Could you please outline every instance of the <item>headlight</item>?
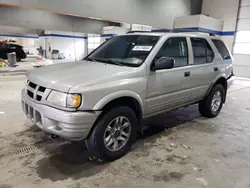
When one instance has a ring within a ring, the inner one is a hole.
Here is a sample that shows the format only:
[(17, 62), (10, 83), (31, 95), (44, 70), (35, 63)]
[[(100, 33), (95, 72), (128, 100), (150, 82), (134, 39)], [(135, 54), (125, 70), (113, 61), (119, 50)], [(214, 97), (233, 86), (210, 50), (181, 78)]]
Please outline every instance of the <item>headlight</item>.
[(79, 94), (68, 94), (55, 91), (52, 91), (49, 95), (47, 99), (48, 102), (53, 104), (56, 105), (64, 107), (73, 108), (79, 108), (82, 102), (82, 96)]
[(67, 95), (68, 94), (55, 91), (52, 91), (49, 95), (47, 99), (48, 102), (53, 104), (56, 105), (64, 107), (66, 107), (66, 101)]
[(68, 94), (67, 97), (67, 101), (66, 106), (70, 108), (79, 108), (82, 102), (82, 100), (83, 100), (81, 95), (79, 94)]

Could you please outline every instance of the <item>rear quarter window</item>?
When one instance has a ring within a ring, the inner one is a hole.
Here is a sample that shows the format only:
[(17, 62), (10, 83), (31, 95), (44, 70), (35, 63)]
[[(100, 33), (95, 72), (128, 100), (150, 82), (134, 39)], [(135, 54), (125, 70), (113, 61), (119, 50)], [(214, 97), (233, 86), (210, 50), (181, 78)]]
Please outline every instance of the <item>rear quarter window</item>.
[(223, 41), (215, 39), (212, 40), (212, 41), (216, 47), (221, 56), (224, 60), (231, 59), (230, 53), (229, 52), (226, 46)]
[(214, 59), (214, 53), (211, 47), (207, 41), (206, 39), (202, 38), (191, 38), (191, 41), (193, 50), (194, 60), (194, 64), (199, 65), (197, 64), (201, 64), (212, 63)]

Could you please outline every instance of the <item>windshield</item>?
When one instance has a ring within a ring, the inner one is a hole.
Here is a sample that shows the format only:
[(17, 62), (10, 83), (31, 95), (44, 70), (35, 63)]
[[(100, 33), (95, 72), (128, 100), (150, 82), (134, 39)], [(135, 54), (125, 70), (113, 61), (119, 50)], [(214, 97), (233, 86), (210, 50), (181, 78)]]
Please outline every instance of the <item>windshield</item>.
[(124, 35), (126, 36), (121, 36), (113, 37), (98, 48), (88, 56), (84, 59), (91, 61), (95, 61), (113, 64), (123, 66), (139, 67), (145, 60), (148, 56), (151, 51), (158, 41), (160, 37), (158, 36), (136, 35)]

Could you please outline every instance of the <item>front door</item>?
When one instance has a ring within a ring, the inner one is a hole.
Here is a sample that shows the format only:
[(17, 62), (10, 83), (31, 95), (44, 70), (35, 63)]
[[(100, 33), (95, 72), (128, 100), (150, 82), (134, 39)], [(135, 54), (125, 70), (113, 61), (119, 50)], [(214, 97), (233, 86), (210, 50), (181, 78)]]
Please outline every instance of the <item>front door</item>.
[(157, 62), (156, 61), (163, 57), (167, 57), (174, 58), (175, 62), (175, 65), (173, 69), (158, 70), (154, 71), (150, 71), (148, 76), (147, 99), (147, 116), (155, 114), (177, 107), (181, 106), (189, 102), (190, 98), (190, 89), (188, 84), (190, 76), (191, 66), (189, 66), (189, 55), (187, 41), (187, 37), (175, 37), (173, 38), (168, 38), (162, 46), (153, 61)]

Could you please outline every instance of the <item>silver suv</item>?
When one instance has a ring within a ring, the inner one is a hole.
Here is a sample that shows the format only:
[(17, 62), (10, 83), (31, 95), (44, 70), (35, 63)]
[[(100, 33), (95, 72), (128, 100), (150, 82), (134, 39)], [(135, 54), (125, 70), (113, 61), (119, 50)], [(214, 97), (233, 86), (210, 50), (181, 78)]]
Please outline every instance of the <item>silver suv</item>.
[(71, 140), (80, 140), (85, 139), (88, 148), (96, 158), (109, 161), (114, 160), (124, 155), (130, 148), (135, 139), (137, 131), (141, 131), (143, 127), (142, 120), (146, 118), (193, 104), (198, 103), (201, 115), (210, 118), (217, 117), (226, 99), (226, 94), (229, 87), (233, 82), (232, 56), (226, 46), (220, 39), (213, 36), (195, 35), (184, 33), (171, 33), (167, 34), (153, 33), (132, 33), (114, 37), (107, 41), (89, 55), (83, 61), (58, 64), (37, 69), (28, 73), (26, 86), (22, 91), (22, 107), (25, 114), (40, 128), (47, 133)]

